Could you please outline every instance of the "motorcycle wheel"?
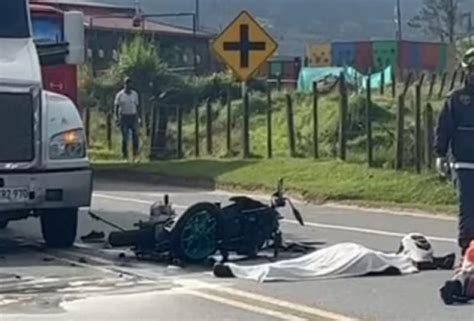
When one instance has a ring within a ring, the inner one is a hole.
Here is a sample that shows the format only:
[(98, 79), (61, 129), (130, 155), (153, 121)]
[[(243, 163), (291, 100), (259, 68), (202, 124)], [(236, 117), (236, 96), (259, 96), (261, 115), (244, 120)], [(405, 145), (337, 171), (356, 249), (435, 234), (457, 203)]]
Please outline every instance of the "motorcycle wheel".
[(171, 249), (173, 256), (187, 263), (199, 263), (206, 260), (217, 251), (218, 245), (218, 221), (220, 210), (214, 204), (208, 203), (199, 203), (188, 208), (178, 220), (171, 233)]

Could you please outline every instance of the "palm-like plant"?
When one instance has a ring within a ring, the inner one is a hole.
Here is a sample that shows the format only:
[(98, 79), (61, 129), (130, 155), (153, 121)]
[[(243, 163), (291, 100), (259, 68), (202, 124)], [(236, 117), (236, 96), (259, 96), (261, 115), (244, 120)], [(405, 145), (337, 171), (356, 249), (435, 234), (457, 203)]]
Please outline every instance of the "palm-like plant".
[(150, 85), (154, 83), (157, 77), (163, 74), (167, 73), (167, 66), (160, 58), (158, 50), (154, 45), (148, 42), (142, 36), (136, 36), (132, 41), (123, 43), (120, 51), (118, 63), (116, 66), (117, 71), (119, 75), (130, 77), (140, 91), (149, 91)]

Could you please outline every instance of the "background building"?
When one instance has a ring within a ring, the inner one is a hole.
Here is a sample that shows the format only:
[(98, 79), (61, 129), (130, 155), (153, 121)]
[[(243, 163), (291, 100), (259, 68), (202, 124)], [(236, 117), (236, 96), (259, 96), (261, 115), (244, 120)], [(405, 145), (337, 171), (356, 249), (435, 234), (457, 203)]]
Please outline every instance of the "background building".
[[(99, 70), (105, 68), (117, 59), (120, 46), (123, 41), (131, 38), (138, 33), (143, 33), (145, 37), (154, 43), (159, 49), (161, 55), (171, 68), (183, 71), (191, 71), (194, 65), (193, 42), (196, 41), (197, 67), (199, 73), (207, 73), (213, 71), (215, 66), (212, 56), (210, 44), (213, 35), (198, 30), (194, 36), (192, 28), (181, 27), (167, 24), (150, 19), (146, 19), (140, 27), (133, 27), (133, 17), (136, 11), (133, 7), (86, 2), (75, 2), (64, 0), (30, 0), (31, 3), (47, 5), (66, 11), (75, 10), (83, 12), (85, 17), (86, 35), (87, 57), (93, 60), (95, 67)], [(192, 21), (190, 16), (189, 20), (191, 25)]]

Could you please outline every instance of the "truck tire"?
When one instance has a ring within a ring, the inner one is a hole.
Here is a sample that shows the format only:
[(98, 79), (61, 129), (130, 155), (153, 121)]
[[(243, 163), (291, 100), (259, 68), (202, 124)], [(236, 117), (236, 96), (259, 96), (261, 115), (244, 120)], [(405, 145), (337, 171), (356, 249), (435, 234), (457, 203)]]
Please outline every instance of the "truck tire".
[(77, 234), (78, 212), (78, 208), (72, 208), (70, 209), (53, 209), (45, 211), (40, 218), (41, 222), (42, 234), (47, 246), (54, 248), (67, 248), (73, 246)]

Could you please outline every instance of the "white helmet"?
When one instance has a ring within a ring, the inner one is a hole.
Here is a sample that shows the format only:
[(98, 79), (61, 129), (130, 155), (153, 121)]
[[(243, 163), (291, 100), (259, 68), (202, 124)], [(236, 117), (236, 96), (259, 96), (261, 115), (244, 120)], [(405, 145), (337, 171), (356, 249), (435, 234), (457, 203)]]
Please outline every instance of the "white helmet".
[(399, 252), (400, 253), (409, 257), (413, 261), (417, 263), (428, 262), (432, 262), (434, 258), (434, 253), (433, 248), (431, 244), (425, 236), (419, 233), (412, 233), (407, 235), (402, 239)]

